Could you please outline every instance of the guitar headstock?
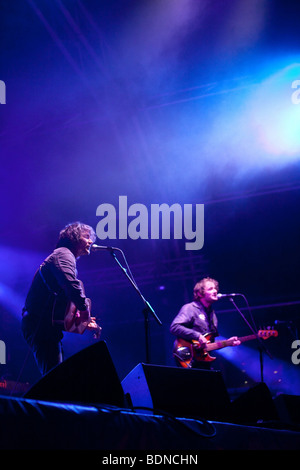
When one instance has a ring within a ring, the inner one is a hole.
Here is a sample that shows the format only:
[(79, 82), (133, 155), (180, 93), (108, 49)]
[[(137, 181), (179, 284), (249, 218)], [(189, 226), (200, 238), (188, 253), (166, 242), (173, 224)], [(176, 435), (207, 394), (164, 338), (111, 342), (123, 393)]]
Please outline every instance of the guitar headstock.
[(267, 339), (272, 336), (275, 337), (279, 336), (278, 335), (278, 331), (276, 330), (272, 327), (268, 327), (265, 329), (259, 330), (258, 332), (258, 336), (263, 339)]

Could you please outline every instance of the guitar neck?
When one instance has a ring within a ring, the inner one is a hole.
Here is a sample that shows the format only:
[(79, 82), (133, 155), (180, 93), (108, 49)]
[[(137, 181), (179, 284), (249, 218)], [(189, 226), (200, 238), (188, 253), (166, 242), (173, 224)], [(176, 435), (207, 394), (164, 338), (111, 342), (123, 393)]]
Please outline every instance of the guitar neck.
[[(209, 343), (205, 346), (205, 350), (209, 351), (221, 349), (232, 345), (234, 341), (235, 340), (221, 340), (213, 343)], [(246, 336), (237, 338), (241, 343), (248, 341), (253, 340), (258, 338), (258, 335), (252, 334), (254, 335), (250, 335)]]

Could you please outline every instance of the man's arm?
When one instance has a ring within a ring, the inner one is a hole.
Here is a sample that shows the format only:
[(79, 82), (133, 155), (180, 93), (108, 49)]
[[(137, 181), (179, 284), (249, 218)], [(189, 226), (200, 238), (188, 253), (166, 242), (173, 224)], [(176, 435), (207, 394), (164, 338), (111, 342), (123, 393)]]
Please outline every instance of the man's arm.
[(202, 342), (206, 342), (205, 337), (200, 334), (197, 330), (193, 329), (193, 313), (190, 306), (183, 306), (177, 315), (174, 319), (171, 324), (170, 329), (171, 334), (186, 340), (186, 341), (190, 341), (194, 340)]
[(54, 262), (51, 266), (52, 273), (53, 273), (60, 288), (63, 290), (66, 297), (69, 301), (73, 302), (79, 311), (83, 313), (85, 317), (88, 317), (88, 306), (86, 302), (86, 298), (85, 294), (83, 290), (82, 284), (77, 278), (76, 267), (76, 263), (74, 255), (68, 250), (58, 250), (54, 258)]

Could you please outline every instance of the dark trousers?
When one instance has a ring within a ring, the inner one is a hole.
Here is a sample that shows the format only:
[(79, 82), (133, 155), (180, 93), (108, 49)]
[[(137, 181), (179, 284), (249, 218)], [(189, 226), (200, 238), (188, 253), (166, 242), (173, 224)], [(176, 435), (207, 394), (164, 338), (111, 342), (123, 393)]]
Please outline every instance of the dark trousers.
[(29, 316), (25, 314), (22, 319), (21, 327), (22, 329), (23, 335), (33, 354), (39, 370), (42, 375), (44, 375), (63, 361), (62, 347), (61, 343), (62, 335), (52, 331), (46, 330), (43, 331), (38, 322), (33, 322)]

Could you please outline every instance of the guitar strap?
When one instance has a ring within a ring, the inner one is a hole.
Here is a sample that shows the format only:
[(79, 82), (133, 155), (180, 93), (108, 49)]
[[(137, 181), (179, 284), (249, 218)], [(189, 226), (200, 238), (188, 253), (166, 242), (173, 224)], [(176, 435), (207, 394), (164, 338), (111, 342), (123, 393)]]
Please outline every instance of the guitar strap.
[(42, 280), (45, 285), (50, 293), (54, 296), (54, 298), (51, 315), (52, 319), (52, 324), (54, 320), (54, 313), (55, 311), (58, 294), (54, 291), (51, 289), (42, 273), (42, 269), (41, 271), (42, 265), (40, 265), (39, 269), (39, 273)]
[(41, 270), (42, 266), (41, 264), (39, 268), (39, 273), (43, 282), (49, 291), (50, 292), (56, 297), (58, 294), (50, 288), (50, 287), (44, 277)]
[[(54, 323), (54, 313), (56, 305), (57, 299), (58, 294), (54, 291), (51, 289), (43, 275), (41, 270), (42, 266), (41, 264), (39, 267), (39, 273), (42, 280), (45, 285), (50, 293), (53, 294), (54, 298), (51, 315), (52, 321), (52, 326)], [(62, 361), (64, 360), (64, 351), (62, 341), (60, 341), (60, 349), (61, 353)]]
[(212, 308), (210, 311), (206, 312), (208, 324), (209, 332), (213, 337), (217, 336), (217, 328), (214, 320), (215, 314), (214, 310)]

